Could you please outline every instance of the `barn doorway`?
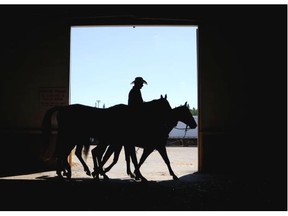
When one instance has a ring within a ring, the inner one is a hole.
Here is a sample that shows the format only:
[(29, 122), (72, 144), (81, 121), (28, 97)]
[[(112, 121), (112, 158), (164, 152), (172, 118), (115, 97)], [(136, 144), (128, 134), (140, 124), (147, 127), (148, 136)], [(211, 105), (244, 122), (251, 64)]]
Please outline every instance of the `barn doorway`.
[[(71, 26), (70, 63), (70, 104), (78, 103), (94, 107), (105, 108), (121, 103), (128, 104), (128, 93), (132, 87), (131, 83), (137, 75), (142, 77), (148, 82), (141, 90), (144, 101), (148, 101), (159, 98), (161, 94), (167, 94), (167, 98), (172, 108), (182, 105), (187, 102), (194, 117), (198, 122), (198, 104), (197, 57), (197, 26), (129, 26)], [(173, 171), (180, 177), (186, 174), (198, 171), (198, 128), (184, 132), (185, 125), (179, 121), (177, 126), (171, 131), (167, 145), (167, 151)], [(165, 179), (171, 179), (165, 164), (158, 152), (154, 152), (147, 158), (140, 171), (150, 179), (161, 177)], [(125, 163), (124, 154), (122, 149), (118, 163), (109, 172), (110, 177), (126, 178)], [(72, 154), (71, 162), (74, 168), (81, 167), (80, 161)], [(89, 167), (93, 169), (91, 153), (87, 160)], [(137, 156), (139, 161), (142, 149), (138, 149)], [(80, 175), (85, 175), (82, 169)], [(153, 166), (153, 172), (150, 171)]]

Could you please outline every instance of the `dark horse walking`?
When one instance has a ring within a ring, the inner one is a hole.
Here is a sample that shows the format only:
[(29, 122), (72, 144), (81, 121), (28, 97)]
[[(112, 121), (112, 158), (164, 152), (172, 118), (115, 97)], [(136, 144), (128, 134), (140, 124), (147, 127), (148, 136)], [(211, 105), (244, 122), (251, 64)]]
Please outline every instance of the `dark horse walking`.
[[(96, 138), (106, 145), (108, 144), (114, 148), (112, 149), (119, 149), (123, 146), (126, 148), (130, 155), (135, 168), (135, 173), (139, 179), (145, 179), (141, 174), (138, 165), (135, 150), (132, 142), (140, 138), (139, 135), (143, 135), (138, 132), (138, 130), (145, 130), (150, 128), (151, 133), (158, 131), (163, 133), (164, 129), (163, 125), (172, 110), (166, 98), (161, 95), (160, 99), (144, 103), (142, 111), (133, 112), (127, 105), (121, 104), (105, 109), (91, 107), (78, 104), (51, 108), (51, 109), (47, 111), (42, 122), (42, 126), (44, 137), (49, 137), (51, 132), (51, 124), (53, 113), (57, 111), (58, 136), (56, 146), (57, 170), (56, 172), (59, 177), (63, 177), (62, 172), (69, 178), (71, 178), (71, 168), (67, 159), (70, 153), (75, 146), (84, 146), (86, 149), (90, 144), (90, 138), (92, 137)], [(162, 125), (161, 131), (159, 131), (159, 125)], [(135, 128), (131, 134), (130, 128)], [(110, 134), (113, 129), (114, 134)]]
[[(135, 167), (135, 173), (139, 172), (140, 167), (151, 153), (155, 150), (157, 150), (166, 164), (168, 168), (170, 174), (176, 181), (178, 178), (174, 173), (171, 167), (169, 159), (167, 154), (166, 147), (167, 141), (169, 134), (173, 128), (177, 125), (178, 121), (184, 122), (188, 128), (188, 126), (193, 129), (197, 127), (197, 124), (190, 111), (186, 102), (185, 105), (177, 107), (171, 110), (171, 111), (167, 117), (163, 122), (159, 122), (149, 126), (144, 128), (146, 130), (140, 130), (141, 126), (137, 127), (130, 127), (128, 131), (134, 135), (128, 135), (124, 129), (123, 134), (127, 135), (125, 138), (126, 145), (130, 146), (136, 146), (144, 149), (137, 167)], [(113, 152), (114, 152), (114, 159), (111, 165), (105, 168), (105, 173), (109, 171), (117, 161), (121, 148), (116, 151), (113, 149), (113, 145), (110, 145), (104, 156), (102, 160), (101, 160), (101, 154), (97, 155), (98, 154), (93, 155), (93, 160), (95, 156), (100, 157), (98, 160), (100, 161), (100, 165), (99, 169), (103, 172), (103, 167)], [(127, 166), (127, 174), (131, 175), (129, 154), (129, 151), (125, 151), (126, 162)], [(143, 177), (140, 179), (145, 180), (145, 178)]]

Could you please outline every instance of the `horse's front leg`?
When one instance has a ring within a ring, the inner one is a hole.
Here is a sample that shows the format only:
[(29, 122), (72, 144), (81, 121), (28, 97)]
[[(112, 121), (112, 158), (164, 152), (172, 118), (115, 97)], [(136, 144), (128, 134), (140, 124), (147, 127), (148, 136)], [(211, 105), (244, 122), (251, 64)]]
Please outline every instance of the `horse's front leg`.
[(140, 171), (140, 168), (143, 164), (149, 155), (152, 153), (153, 149), (149, 148), (145, 148), (144, 147), (143, 152), (140, 158), (138, 166), (138, 170)]
[(85, 162), (82, 157), (82, 153), (83, 145), (77, 145), (76, 147), (75, 154), (81, 163), (84, 169), (84, 170), (88, 176), (91, 176), (91, 172), (90, 172), (89, 168)]
[[(122, 145), (116, 146), (112, 146), (111, 144), (108, 148), (107, 152), (108, 152), (107, 154), (109, 155), (113, 153), (114, 151), (114, 157), (112, 162), (108, 167), (104, 168), (104, 171), (105, 173), (111, 170), (111, 169), (118, 161), (119, 157), (122, 147)], [(106, 160), (105, 162), (103, 157), (103, 167), (104, 165), (106, 162)]]
[(162, 146), (157, 147), (158, 152), (159, 152), (167, 166), (170, 174), (173, 178), (173, 180), (179, 180), (179, 179), (175, 174), (172, 169), (170, 163), (167, 153), (165, 145), (160, 145)]
[[(109, 159), (114, 152), (117, 151), (117, 148), (113, 145), (110, 144), (101, 161), (99, 161), (99, 167), (100, 173), (106, 180), (110, 178), (105, 174), (105, 173), (109, 171), (115, 164), (118, 160), (118, 157), (114, 158), (114, 159), (111, 165), (104, 171), (103, 168), (105, 164)], [(121, 150), (122, 145), (121, 147), (120, 145), (120, 150)], [(120, 153), (120, 151), (118, 152)], [(115, 155), (113, 156), (115, 157)]]

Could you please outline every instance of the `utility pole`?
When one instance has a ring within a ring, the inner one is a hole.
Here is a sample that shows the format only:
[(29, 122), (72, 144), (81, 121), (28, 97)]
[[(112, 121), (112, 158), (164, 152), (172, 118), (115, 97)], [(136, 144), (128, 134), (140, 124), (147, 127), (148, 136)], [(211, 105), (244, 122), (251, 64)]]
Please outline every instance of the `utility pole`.
[(95, 102), (95, 105), (98, 109), (99, 107), (99, 103), (102, 101), (100, 100), (96, 100), (97, 104), (97, 107)]

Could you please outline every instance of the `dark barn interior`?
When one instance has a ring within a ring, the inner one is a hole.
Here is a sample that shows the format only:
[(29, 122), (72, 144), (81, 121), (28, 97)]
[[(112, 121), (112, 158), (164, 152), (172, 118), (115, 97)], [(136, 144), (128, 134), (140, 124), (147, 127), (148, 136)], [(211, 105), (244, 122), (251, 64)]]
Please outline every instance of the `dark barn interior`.
[[(79, 25), (198, 25), (198, 102), (199, 115), (198, 122), (199, 172), (190, 175), (191, 182), (169, 181), (160, 183), (150, 182), (144, 184), (117, 180), (109, 182), (75, 181), (0, 180), (1, 202), (0, 210), (266, 210), (287, 211), (287, 205), (287, 5), (0, 5), (1, 41), (1, 106), (0, 129), (1, 143), (0, 176), (8, 176), (53, 169), (53, 165), (42, 159), (41, 122), (47, 107), (42, 102), (40, 96), (43, 88), (62, 88), (65, 94), (62, 102), (69, 104), (70, 26)], [(201, 181), (201, 175), (211, 175), (211, 181)]]

